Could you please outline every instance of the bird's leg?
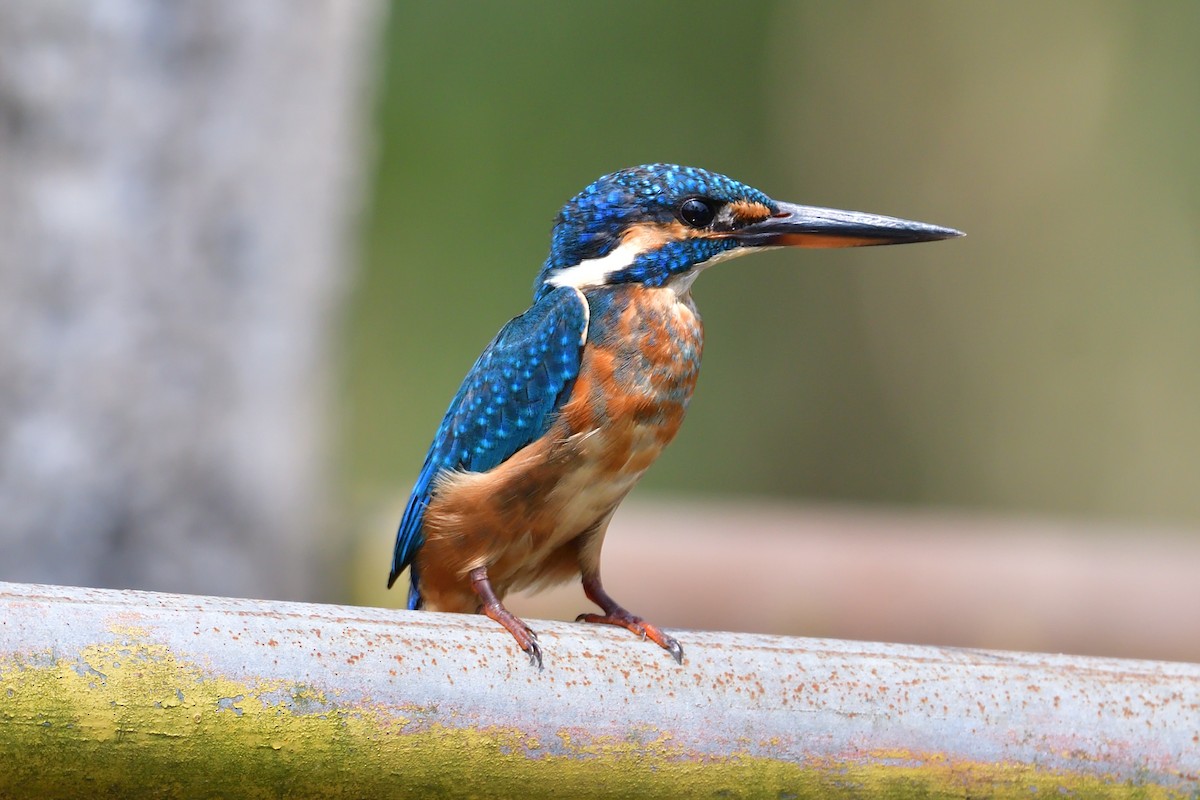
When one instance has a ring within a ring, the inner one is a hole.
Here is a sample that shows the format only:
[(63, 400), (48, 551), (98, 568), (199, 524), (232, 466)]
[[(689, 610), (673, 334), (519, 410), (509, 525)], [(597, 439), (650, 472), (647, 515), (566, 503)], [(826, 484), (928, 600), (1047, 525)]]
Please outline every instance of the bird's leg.
[(614, 625), (623, 627), (657, 644), (669, 652), (678, 663), (682, 664), (683, 652), (679, 643), (656, 626), (629, 612), (607, 594), (600, 580), (599, 571), (583, 574), (582, 585), (587, 598), (598, 605), (604, 611), (603, 615), (585, 613), (578, 616), (576, 621)]
[(530, 657), (531, 664), (536, 665), (540, 671), (543, 667), (541, 650), (536, 641), (536, 633), (521, 620), (505, 608), (491, 586), (486, 567), (479, 567), (468, 572), (472, 587), (481, 600), (481, 609), (486, 616), (500, 624), (509, 631), (523, 651)]

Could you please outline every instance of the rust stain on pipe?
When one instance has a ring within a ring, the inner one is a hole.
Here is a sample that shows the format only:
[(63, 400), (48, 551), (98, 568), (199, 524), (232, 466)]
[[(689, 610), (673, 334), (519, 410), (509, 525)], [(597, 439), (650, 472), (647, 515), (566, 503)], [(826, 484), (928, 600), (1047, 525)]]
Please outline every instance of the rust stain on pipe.
[(0, 583), (0, 796), (45, 798), (107, 793), (126, 797), (589, 796), (1020, 796), (1053, 791), (1091, 797), (1194, 797), (1200, 794), (1200, 666), (689, 631), (684, 665), (622, 631), (562, 623), (536, 622), (547, 657), (545, 672), (533, 670), (505, 632), (487, 620), (471, 616)]

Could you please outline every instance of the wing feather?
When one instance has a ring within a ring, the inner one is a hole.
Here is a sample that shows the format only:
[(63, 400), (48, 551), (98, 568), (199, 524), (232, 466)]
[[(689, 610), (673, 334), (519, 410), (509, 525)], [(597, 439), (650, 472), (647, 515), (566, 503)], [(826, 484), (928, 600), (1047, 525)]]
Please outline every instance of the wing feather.
[[(548, 431), (557, 410), (566, 402), (579, 371), (588, 325), (588, 303), (579, 290), (562, 286), (540, 297), (528, 311), (508, 322), (477, 360), (451, 402), (426, 457), (399, 525), (388, 587), (409, 566), (424, 540), (423, 522), (437, 476), (446, 471), (487, 472)], [(416, 574), (412, 575), (409, 608), (419, 607), (420, 598)]]

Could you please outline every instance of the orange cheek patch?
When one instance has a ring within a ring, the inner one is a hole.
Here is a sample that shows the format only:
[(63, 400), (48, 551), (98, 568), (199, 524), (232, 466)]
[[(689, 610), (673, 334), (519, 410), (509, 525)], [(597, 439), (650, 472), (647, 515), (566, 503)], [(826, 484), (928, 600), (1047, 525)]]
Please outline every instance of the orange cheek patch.
[[(688, 227), (677, 221), (663, 224), (649, 223), (631, 226), (622, 237), (622, 245), (634, 245), (638, 252), (649, 252), (671, 242), (697, 238), (723, 238), (726, 234)], [(754, 221), (770, 216), (769, 211), (762, 207), (765, 213), (762, 217), (755, 217)]]
[(660, 225), (646, 223), (631, 226), (622, 237), (622, 245), (632, 245), (640, 252), (646, 252), (656, 249), (669, 242), (683, 237), (682, 226), (677, 224)]
[(751, 224), (763, 221), (771, 216), (771, 211), (765, 204), (746, 200), (738, 200), (729, 205), (730, 212), (739, 225)]

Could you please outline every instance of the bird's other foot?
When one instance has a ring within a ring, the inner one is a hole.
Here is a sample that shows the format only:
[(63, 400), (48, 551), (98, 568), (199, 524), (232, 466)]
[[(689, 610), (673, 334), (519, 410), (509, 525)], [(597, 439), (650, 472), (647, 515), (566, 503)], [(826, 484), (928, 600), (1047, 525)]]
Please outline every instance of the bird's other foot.
[(520, 634), (503, 622), (501, 622), (513, 635), (521, 649), (528, 655), (532, 666), (536, 666), (539, 671), (543, 670), (543, 659), (541, 650), (537, 640), (537, 634), (521, 620), (513, 615), (509, 614), (521, 627)]
[(648, 639), (669, 652), (678, 663), (682, 665), (683, 653), (681, 645), (672, 637), (663, 632), (660, 628), (619, 607), (613, 611), (605, 615), (587, 613), (579, 615), (575, 621), (582, 622), (604, 624), (619, 626), (639, 635), (644, 639)]
[(683, 650), (679, 643), (656, 626), (629, 612), (608, 595), (602, 584), (598, 570), (584, 570), (582, 578), (582, 584), (586, 596), (603, 610), (604, 614), (580, 614), (575, 621), (613, 625), (619, 626), (655, 643), (670, 653), (677, 663), (682, 664)]
[(486, 605), (483, 609), (484, 613), (490, 618), (498, 622), (510, 632), (518, 645), (529, 657), (531, 665), (536, 667), (539, 671), (543, 670), (543, 661), (542, 652), (537, 641), (537, 634), (522, 620), (511, 613), (501, 605), (497, 613), (493, 613)]
[(537, 642), (537, 634), (522, 620), (506, 609), (494, 592), (487, 577), (486, 568), (481, 567), (470, 571), (469, 575), (474, 589), (481, 601), (480, 609), (484, 614), (504, 627), (513, 637), (519, 646), (529, 657), (531, 665), (536, 666), (540, 672), (543, 668), (543, 661), (541, 649)]

